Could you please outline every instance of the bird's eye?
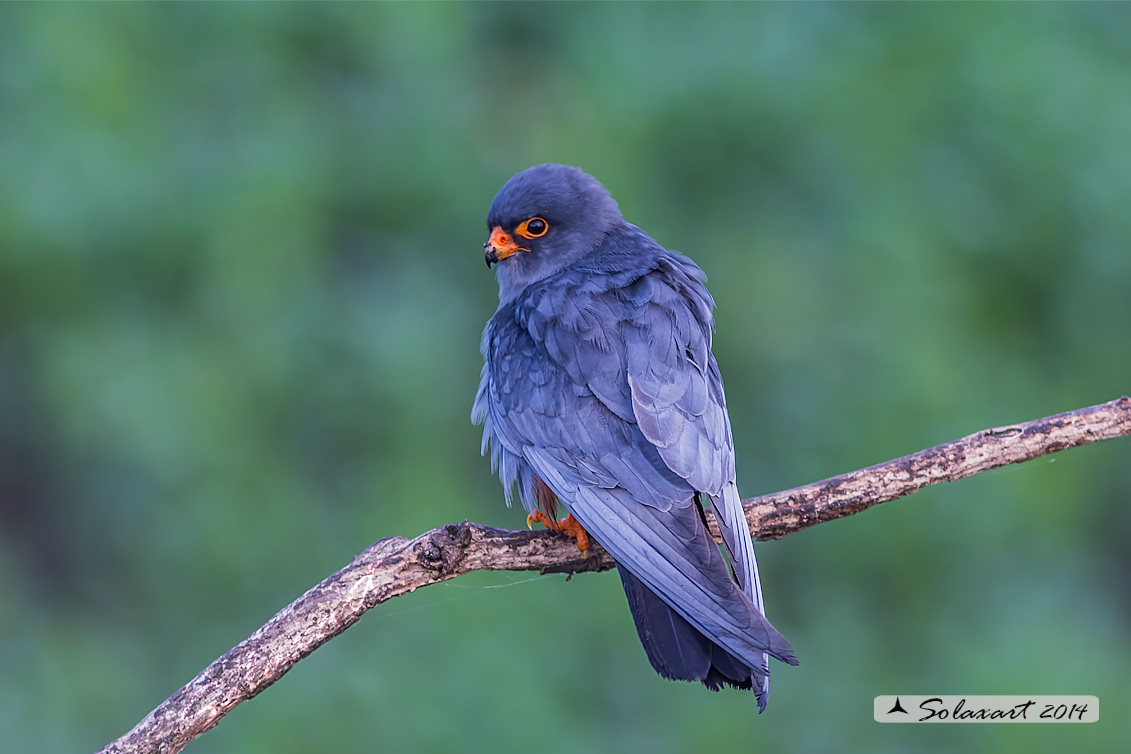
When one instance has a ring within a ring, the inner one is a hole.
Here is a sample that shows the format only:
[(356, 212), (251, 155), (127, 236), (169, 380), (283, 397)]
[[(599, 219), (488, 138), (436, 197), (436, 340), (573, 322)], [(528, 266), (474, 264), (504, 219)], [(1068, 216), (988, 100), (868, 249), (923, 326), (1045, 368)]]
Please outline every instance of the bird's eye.
[(522, 222), (516, 229), (517, 233), (527, 238), (536, 238), (545, 235), (548, 230), (548, 223), (543, 219), (539, 217), (533, 217)]

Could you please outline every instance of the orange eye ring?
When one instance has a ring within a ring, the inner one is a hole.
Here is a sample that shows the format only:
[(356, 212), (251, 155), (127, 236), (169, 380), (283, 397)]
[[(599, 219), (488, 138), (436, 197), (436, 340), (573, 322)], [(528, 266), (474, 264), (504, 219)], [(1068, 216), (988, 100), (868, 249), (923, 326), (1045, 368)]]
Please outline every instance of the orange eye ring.
[(533, 217), (524, 221), (516, 228), (516, 232), (520, 235), (526, 238), (537, 238), (543, 236), (548, 232), (549, 228), (547, 221), (540, 217)]

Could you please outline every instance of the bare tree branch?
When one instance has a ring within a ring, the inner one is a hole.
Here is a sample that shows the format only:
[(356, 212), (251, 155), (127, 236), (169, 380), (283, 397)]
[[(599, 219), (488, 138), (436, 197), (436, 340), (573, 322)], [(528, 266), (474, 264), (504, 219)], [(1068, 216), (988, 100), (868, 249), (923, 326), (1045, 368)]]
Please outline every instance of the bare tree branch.
[[(393, 597), (476, 570), (533, 570), (572, 573), (607, 570), (615, 565), (610, 556), (594, 544), (588, 559), (582, 559), (573, 541), (558, 533), (503, 530), (467, 522), (440, 527), (413, 538), (391, 537), (379, 540), (355, 558), (352, 563), (315, 586), (162, 703), (129, 732), (103, 749), (101, 753), (152, 752), (171, 754), (184, 748), (191, 740), (216, 725), (223, 716), (240, 703), (255, 696), (285, 674), (294, 664), (357, 621), (366, 611)], [(1080, 445), (1131, 435), (1131, 399), (1125, 396), (1114, 401), (1021, 424), (984, 430), (963, 438), (884, 463), (797, 488), (743, 501), (749, 521), (757, 539), (775, 539), (818, 523), (854, 514), (874, 505), (918, 491), (927, 485), (961, 478)]]

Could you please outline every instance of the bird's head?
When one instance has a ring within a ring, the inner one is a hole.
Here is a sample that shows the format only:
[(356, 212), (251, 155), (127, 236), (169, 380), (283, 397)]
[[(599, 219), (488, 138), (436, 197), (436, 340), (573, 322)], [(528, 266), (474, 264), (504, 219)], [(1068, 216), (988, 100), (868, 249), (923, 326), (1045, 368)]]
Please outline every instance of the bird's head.
[(541, 164), (516, 174), (502, 188), (493, 201), (487, 220), (490, 237), (484, 245), (487, 266), (497, 264), (501, 298), (507, 299), (531, 284), (566, 267), (590, 253), (623, 221), (616, 203), (600, 183), (577, 168), (558, 164)]

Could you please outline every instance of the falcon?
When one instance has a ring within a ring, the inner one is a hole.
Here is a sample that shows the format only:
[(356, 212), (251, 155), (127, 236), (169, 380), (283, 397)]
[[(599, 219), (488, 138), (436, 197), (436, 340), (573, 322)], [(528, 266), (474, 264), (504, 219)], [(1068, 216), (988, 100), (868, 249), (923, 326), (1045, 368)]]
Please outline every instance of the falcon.
[[(623, 217), (616, 202), (598, 181), (575, 167), (543, 163), (512, 176), (495, 197), (487, 217), (486, 263), (496, 267), (500, 304), (484, 330), (481, 347), (485, 362), (471, 417), (484, 426), (482, 452), (489, 452), (510, 506), (514, 489), (533, 520), (573, 534), (584, 551), (591, 537), (614, 557), (640, 639), (653, 669), (666, 678), (701, 682), (714, 691), (726, 686), (753, 690), (762, 711), (768, 698), (768, 656), (795, 666), (798, 661), (789, 643), (766, 619), (753, 544), (737, 487), (732, 437), (720, 372), (711, 350), (714, 304), (701, 269), (690, 258), (665, 248)], [(722, 549), (711, 538), (703, 508), (709, 503), (722, 533)], [(555, 521), (559, 502), (570, 514)]]

